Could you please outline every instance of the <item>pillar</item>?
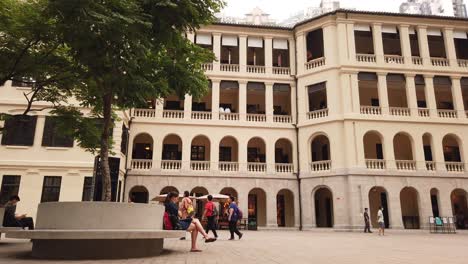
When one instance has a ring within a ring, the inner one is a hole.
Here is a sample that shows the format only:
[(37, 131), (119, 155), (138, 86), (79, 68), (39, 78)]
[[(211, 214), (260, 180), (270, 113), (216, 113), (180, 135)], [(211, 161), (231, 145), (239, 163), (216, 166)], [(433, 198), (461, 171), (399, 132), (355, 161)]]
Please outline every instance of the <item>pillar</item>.
[(350, 49), (349, 45), (348, 44), (347, 26), (346, 21), (342, 21), (338, 19), (337, 24), (336, 31), (337, 29), (337, 38), (342, 40), (344, 41), (338, 41), (337, 45), (338, 57), (338, 63), (341, 65), (346, 64), (348, 61), (348, 53), (349, 53), (348, 49)]
[(461, 77), (459, 76), (453, 76), (451, 77), (452, 85), (452, 95), (454, 104), (454, 108), (457, 112), (457, 115), (459, 119), (466, 120), (465, 108), (464, 107), (463, 97), (461, 85)]
[(292, 122), (293, 124), (297, 123), (297, 111), (296, 92), (297, 94), (296, 87), (296, 83), (292, 83), (291, 85), (290, 83), (290, 89), (291, 107), (291, 112)]
[(347, 22), (346, 26), (347, 36), (348, 46), (347, 44), (348, 55), (348, 59), (351, 64), (357, 63), (356, 62), (356, 47), (354, 31), (354, 23), (352, 22)]
[(424, 75), (425, 83), (425, 93), (427, 108), (429, 109), (430, 113), (430, 117), (434, 117), (432, 118), (438, 117), (436, 100), (435, 95), (433, 80), (434, 76), (432, 75)]
[(215, 72), (219, 72), (220, 70), (221, 52), (221, 34), (219, 33), (213, 33), (213, 52), (215, 56), (215, 61), (213, 64), (213, 71)]
[[(159, 138), (153, 137), (153, 151), (152, 170), (154, 170), (159, 171), (161, 168), (162, 152), (163, 146), (163, 142), (164, 138), (162, 137)], [(130, 142), (129, 146), (134, 144), (133, 143), (133, 142)]]
[(164, 98), (158, 98), (156, 99), (155, 112), (155, 118), (158, 120), (162, 119), (163, 115), (164, 107)]
[(240, 121), (246, 121), (247, 95), (247, 81), (241, 80), (239, 80), (239, 109)]
[(388, 196), (389, 216), (390, 219), (385, 219), (385, 221), (389, 221), (390, 225), (390, 228), (395, 229), (402, 229), (404, 228), (402, 218), (401, 206), (400, 201), (400, 193), (401, 189), (402, 188), (398, 189), (395, 188), (395, 192), (391, 192)]
[(238, 146), (238, 156), (239, 168), (239, 172), (244, 172), (244, 174), (247, 170), (247, 154), (248, 142), (249, 138), (247, 138), (247, 141), (243, 139), (239, 139)]
[(188, 94), (186, 94), (184, 100), (184, 119), (191, 119), (192, 105), (192, 96)]
[(427, 26), (418, 26), (417, 29), (418, 40), (420, 52), (420, 55), (423, 60), (423, 65), (426, 67), (432, 67), (430, 56), (428, 40), (427, 35)]
[(408, 105), (408, 108), (410, 108), (411, 116), (415, 117), (418, 116), (418, 112), (417, 99), (415, 83), (415, 74), (406, 74), (406, 93)]
[(297, 74), (301, 74), (305, 71), (306, 55), (306, 48), (307, 50), (306, 43), (305, 32), (298, 32), (296, 36), (296, 51), (297, 57), (296, 55), (297, 63)]
[(326, 64), (329, 65), (336, 65), (338, 62), (339, 58), (337, 57), (339, 53), (335, 52), (338, 50), (338, 42), (336, 38), (337, 29), (335, 24), (328, 24), (323, 27), (323, 31), (324, 51), (324, 56), (326, 60)]
[(265, 55), (265, 61), (266, 73), (267, 75), (271, 75), (272, 74), (273, 64), (273, 38), (271, 37), (265, 37), (264, 39), (265, 45), (264, 49)]
[(267, 121), (267, 122), (272, 123), (273, 121), (274, 110), (273, 101), (273, 87), (274, 83), (272, 82), (269, 82), (265, 83), (265, 110)]
[(195, 33), (193, 32), (188, 32), (187, 35), (187, 39), (191, 41), (193, 43), (195, 43)]
[(396, 169), (395, 159), (393, 143), (393, 136), (387, 135), (389, 134), (384, 134), (383, 137), (383, 146), (384, 158), (386, 162), (386, 168), (389, 169)]
[(35, 130), (33, 146), (36, 147), (41, 147), (42, 145), (42, 141), (45, 123), (46, 116), (42, 115), (38, 115), (37, 118)]
[(215, 120), (219, 120), (219, 112), (220, 92), (220, 80), (216, 79), (211, 79), (212, 85), (211, 90), (212, 98), (212, 119)]
[(374, 23), (372, 26), (373, 39), (374, 45), (374, 52), (376, 56), (376, 61), (378, 65), (380, 65), (384, 64), (384, 52), (383, 48), (382, 31), (382, 24), (380, 23)]
[(218, 171), (219, 169), (218, 165), (219, 159), (219, 144), (221, 139), (217, 138), (211, 138), (210, 141), (210, 171)]
[(239, 38), (239, 56), (240, 72), (246, 72), (247, 58), (247, 35), (240, 35)]
[(383, 115), (389, 115), (389, 105), (387, 87), (387, 83), (386, 76), (387, 78), (387, 73), (383, 73), (379, 72), (378, 74), (377, 72), (378, 78), (378, 88), (379, 102), (382, 112)]
[(436, 171), (441, 172), (446, 172), (445, 161), (445, 159), (443, 151), (443, 136), (437, 134), (433, 134), (433, 146), (432, 144), (433, 151), (433, 155), (434, 155), (433, 159), (436, 163)]
[(267, 192), (266, 194), (267, 202), (266, 200), (267, 208), (267, 227), (270, 228), (276, 228), (278, 227), (277, 220), (277, 197), (276, 199), (277, 192)]
[(413, 152), (413, 158), (416, 162), (416, 169), (425, 171), (426, 170), (425, 161), (424, 148), (423, 141), (423, 137), (422, 135), (418, 135), (414, 137), (413, 138), (414, 144), (412, 152)]
[(288, 42), (289, 44), (288, 49), (289, 47), (289, 64), (291, 75), (296, 75), (296, 47), (294, 38), (289, 38)]
[(360, 112), (360, 106), (359, 87), (358, 72), (351, 72), (349, 75), (350, 94), (351, 102), (351, 112), (359, 114)]
[(192, 138), (190, 137), (183, 137), (181, 138), (182, 142), (182, 171), (189, 171), (191, 170), (190, 166), (191, 156), (191, 142)]
[(457, 59), (455, 46), (453, 34), (453, 28), (444, 28), (443, 33), (445, 46), (447, 59), (449, 60), (449, 63), (451, 67), (458, 67), (458, 61)]
[(412, 64), (411, 46), (410, 41), (409, 29), (409, 25), (400, 25), (399, 29), (400, 37), (400, 43), (402, 51), (402, 55), (406, 64)]

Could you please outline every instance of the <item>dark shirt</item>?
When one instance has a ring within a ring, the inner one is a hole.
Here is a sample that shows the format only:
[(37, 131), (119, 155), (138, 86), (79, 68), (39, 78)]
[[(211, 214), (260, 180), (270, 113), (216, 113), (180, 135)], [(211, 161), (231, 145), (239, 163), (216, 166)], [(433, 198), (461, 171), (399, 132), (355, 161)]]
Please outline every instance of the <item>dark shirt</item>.
[(178, 216), (178, 209), (176, 204), (172, 202), (169, 202), (165, 204), (165, 210), (169, 215), (173, 215)]
[(5, 210), (3, 222), (3, 226), (8, 227), (21, 227), (21, 225), (19, 221), (15, 218), (16, 206), (17, 205), (8, 205), (8, 203), (5, 207)]
[(365, 222), (369, 222), (369, 216), (367, 212), (364, 212), (364, 218)]

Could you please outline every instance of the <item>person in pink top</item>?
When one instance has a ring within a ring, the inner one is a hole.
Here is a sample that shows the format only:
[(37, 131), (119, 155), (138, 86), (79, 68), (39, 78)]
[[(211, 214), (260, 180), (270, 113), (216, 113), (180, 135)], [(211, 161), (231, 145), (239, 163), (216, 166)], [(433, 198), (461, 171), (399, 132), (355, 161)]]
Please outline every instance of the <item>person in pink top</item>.
[(181, 219), (185, 219), (191, 217), (193, 213), (194, 209), (193, 208), (193, 203), (191, 199), (189, 197), (189, 192), (187, 191), (184, 192), (184, 197), (179, 205), (179, 210), (181, 214)]

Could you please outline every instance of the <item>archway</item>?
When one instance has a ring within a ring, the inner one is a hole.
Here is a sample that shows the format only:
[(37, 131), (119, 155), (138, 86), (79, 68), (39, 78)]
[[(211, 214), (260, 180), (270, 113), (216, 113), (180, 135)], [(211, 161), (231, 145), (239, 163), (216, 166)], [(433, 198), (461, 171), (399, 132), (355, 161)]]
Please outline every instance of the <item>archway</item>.
[(163, 188), (160, 192), (161, 196), (163, 194), (167, 194), (171, 192), (173, 192), (180, 193), (177, 188), (176, 188), (173, 186), (167, 186)]
[[(199, 197), (210, 194), (209, 193), (208, 190), (204, 187), (197, 186), (191, 190), (190, 195), (195, 197)], [(205, 202), (200, 200), (196, 200), (195, 205), (195, 216), (200, 219), (203, 213)]]
[(401, 209), (403, 224), (405, 229), (420, 229), (420, 221), (418, 201), (418, 193), (416, 189), (412, 187), (406, 187), (401, 190), (400, 195), (400, 201)]
[(399, 133), (394, 136), (393, 141), (395, 159), (398, 160), (413, 160), (412, 141), (410, 137), (410, 136), (405, 133)]
[(248, 142), (247, 148), (248, 162), (258, 162), (265, 163), (266, 161), (266, 155), (265, 157), (266, 149), (266, 145), (263, 139), (259, 138), (260, 137), (251, 138)]
[(452, 191), (451, 195), (452, 211), (456, 221), (456, 225), (458, 229), (466, 229), (468, 221), (468, 214), (467, 195), (466, 191), (462, 189), (456, 189)]
[(288, 164), (292, 163), (292, 146), (291, 142), (287, 139), (280, 139), (276, 141), (275, 146), (275, 163), (279, 163)]
[(383, 150), (382, 139), (381, 135), (376, 132), (372, 131), (370, 131), (365, 134), (363, 139), (364, 145), (365, 159), (380, 159), (380, 160), (384, 159)]
[(219, 161), (222, 162), (237, 162), (239, 154), (238, 149), (238, 143), (236, 139), (234, 137), (230, 136), (226, 136), (220, 141), (219, 146)]
[(323, 161), (330, 160), (330, 143), (328, 137), (324, 135), (320, 135), (315, 137), (314, 137), (312, 141), (311, 142), (311, 156), (312, 162)]
[(191, 145), (191, 161), (210, 161), (210, 143), (209, 139), (205, 136), (197, 136), (192, 140)]
[(129, 195), (131, 202), (136, 203), (148, 203), (149, 195), (147, 188), (143, 186), (136, 186), (132, 187), (129, 193)]
[(294, 195), (292, 191), (287, 189), (283, 189), (278, 192), (277, 197), (277, 223), (279, 227), (294, 227), (295, 223), (294, 218)]
[(369, 207), (372, 226), (375, 228), (378, 228), (377, 215), (377, 213), (380, 207), (383, 207), (384, 211), (383, 212), (385, 223), (385, 227), (388, 228), (390, 227), (389, 222), (388, 198), (387, 192), (383, 187), (377, 186), (375, 186), (369, 190)]
[(438, 189), (434, 188), (433, 187), (430, 191), (430, 195), (432, 211), (434, 217), (438, 217), (440, 216), (439, 205), (439, 193)]
[(136, 136), (133, 141), (132, 159), (142, 159), (151, 160), (153, 156), (153, 141), (152, 137), (148, 134), (147, 133), (143, 133)]
[(462, 156), (460, 150), (460, 146), (459, 141), (456, 136), (450, 135), (446, 135), (443, 139), (443, 146), (444, 156), (445, 162), (461, 162), (462, 160)]
[(248, 197), (248, 222), (249, 228), (253, 227), (254, 230), (257, 226), (265, 227), (267, 222), (266, 219), (266, 194), (264, 190), (259, 188), (254, 188), (249, 192)]
[(333, 227), (334, 223), (333, 206), (333, 197), (332, 193), (329, 189), (325, 187), (321, 187), (315, 191), (314, 199), (315, 203), (315, 211), (316, 227)]
[(167, 136), (166, 136), (163, 141), (162, 158), (162, 160), (182, 160), (182, 141), (180, 137), (176, 135), (172, 134)]

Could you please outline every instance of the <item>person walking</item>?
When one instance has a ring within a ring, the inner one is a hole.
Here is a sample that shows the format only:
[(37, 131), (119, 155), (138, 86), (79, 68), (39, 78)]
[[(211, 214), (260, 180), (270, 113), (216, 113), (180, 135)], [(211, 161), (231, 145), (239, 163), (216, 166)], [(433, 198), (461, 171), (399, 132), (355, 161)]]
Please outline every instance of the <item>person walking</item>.
[(181, 219), (185, 219), (191, 217), (194, 212), (193, 203), (189, 196), (191, 196), (190, 195), (189, 191), (185, 191), (184, 194), (184, 196), (179, 206), (179, 210), (181, 214)]
[(207, 222), (206, 233), (208, 234), (210, 230), (212, 231), (216, 239), (218, 236), (216, 230), (216, 219), (218, 215), (216, 212), (216, 207), (214, 203), (212, 202), (213, 198), (213, 196), (212, 195), (208, 195), (207, 200), (208, 198), (208, 201), (205, 205), (205, 209), (203, 215), (207, 218)]
[(238, 235), (239, 239), (241, 239), (243, 235), (239, 230), (238, 231), (237, 224), (238, 220), (240, 220), (240, 211), (235, 201), (235, 197), (231, 196), (230, 197), (228, 201), (229, 203), (229, 213), (228, 217), (230, 234), (230, 239), (228, 240), (234, 240), (234, 233)]
[(381, 235), (383, 236), (385, 232), (385, 221), (383, 211), (384, 210), (383, 207), (380, 207), (377, 214), (379, 229), (379, 235)]
[(372, 231), (370, 229), (370, 218), (368, 212), (368, 208), (365, 208), (364, 215), (365, 226), (364, 233), (372, 233)]

